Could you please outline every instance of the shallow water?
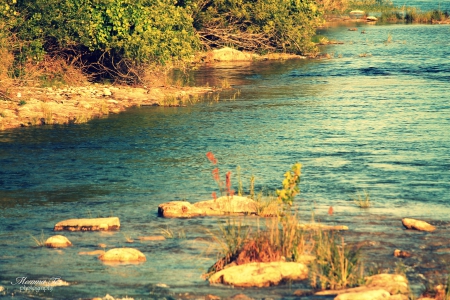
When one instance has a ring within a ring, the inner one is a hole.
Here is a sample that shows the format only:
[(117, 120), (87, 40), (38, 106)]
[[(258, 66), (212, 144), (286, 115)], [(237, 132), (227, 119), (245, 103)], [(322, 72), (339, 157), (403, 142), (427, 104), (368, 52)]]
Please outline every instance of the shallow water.
[[(137, 108), (83, 125), (25, 128), (0, 132), (0, 284), (19, 299), (34, 296), (62, 299), (79, 299), (110, 294), (116, 297), (151, 298), (199, 298), (207, 294), (230, 296), (241, 293), (257, 298), (292, 299), (294, 290), (308, 288), (303, 282), (266, 289), (235, 289), (219, 286), (211, 287), (199, 277), (216, 260), (218, 248), (212, 241), (214, 233), (227, 218), (203, 218), (180, 220), (158, 218), (156, 212), (158, 203), (184, 199), (192, 202), (208, 199), (217, 188), (211, 176), (212, 167), (204, 154), (210, 150), (217, 156), (222, 175), (230, 169), (236, 184), (236, 167), (241, 166), (244, 186), (248, 191), (250, 175), (256, 175), (256, 190), (279, 188), (283, 174), (296, 161), (303, 163), (301, 192), (295, 207), (306, 222), (314, 212), (316, 219), (332, 224), (348, 224), (352, 230), (345, 237), (351, 243), (372, 241), (365, 254), (369, 264), (374, 263), (385, 269), (395, 267), (392, 252), (397, 247), (415, 252), (415, 256), (404, 261), (410, 268), (408, 274), (418, 292), (424, 286), (417, 272), (429, 275), (442, 272), (448, 261), (450, 206), (450, 103), (449, 26), (400, 25), (382, 26), (359, 25), (357, 32), (341, 28), (328, 29), (324, 34), (345, 44), (322, 49), (335, 55), (332, 59), (313, 61), (306, 60), (232, 65), (226, 64), (199, 70), (193, 77), (193, 83), (214, 85), (227, 78), (235, 90), (220, 95), (221, 102), (208, 101), (185, 108)], [(71, 218), (106, 217), (119, 216), (122, 228), (117, 232), (63, 232), (75, 246), (62, 250), (36, 247), (32, 237), (49, 237), (56, 222)], [(78, 252), (100, 249), (98, 243), (107, 244), (106, 249), (131, 246), (140, 250), (147, 256), (147, 262), (138, 265), (108, 266), (91, 256), (81, 256)], [(72, 285), (36, 294), (23, 293), (9, 282), (24, 276), (34, 280), (59, 276)], [(434, 234), (403, 231), (400, 221), (402, 217), (415, 217), (429, 220), (439, 228)], [(161, 242), (140, 242), (138, 236), (160, 235), (164, 229), (186, 234), (186, 239), (172, 239)], [(363, 190), (369, 191), (374, 206), (368, 210), (358, 209), (351, 200)], [(328, 206), (334, 206), (334, 216), (327, 216)], [(133, 244), (126, 243), (126, 238), (135, 239)], [(241, 221), (253, 224), (255, 218)], [(229, 100), (237, 90), (236, 100)]]

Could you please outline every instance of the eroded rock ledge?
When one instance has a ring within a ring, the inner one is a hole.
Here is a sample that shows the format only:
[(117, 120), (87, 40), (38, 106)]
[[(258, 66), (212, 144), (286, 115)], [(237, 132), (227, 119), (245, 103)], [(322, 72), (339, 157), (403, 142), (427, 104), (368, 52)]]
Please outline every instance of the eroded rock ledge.
[(118, 217), (111, 217), (107, 218), (103, 218), (83, 219), (70, 219), (59, 222), (54, 226), (54, 231), (61, 231), (65, 230), (72, 231), (87, 231), (110, 230), (118, 230), (120, 227), (120, 222)]
[(188, 218), (200, 216), (210, 216), (233, 215), (246, 215), (257, 214), (258, 204), (257, 202), (247, 197), (235, 196), (230, 197), (224, 196), (213, 200), (202, 201), (192, 204), (186, 201), (174, 201), (161, 204), (158, 207), (158, 215), (162, 217), (171, 218)]

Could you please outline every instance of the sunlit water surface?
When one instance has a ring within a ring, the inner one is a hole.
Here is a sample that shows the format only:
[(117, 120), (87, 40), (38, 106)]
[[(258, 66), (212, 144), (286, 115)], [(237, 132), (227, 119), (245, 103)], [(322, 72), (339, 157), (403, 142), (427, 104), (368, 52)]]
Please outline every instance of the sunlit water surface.
[[(201, 69), (195, 74), (193, 83), (214, 85), (225, 79), (234, 86), (234, 91), (221, 93), (219, 103), (208, 101), (184, 108), (137, 108), (83, 125), (25, 128), (0, 132), (0, 283), (18, 299), (33, 297), (72, 299), (106, 296), (161, 299), (203, 297), (207, 294), (230, 296), (240, 293), (256, 298), (293, 299), (293, 291), (308, 287), (302, 283), (264, 289), (235, 289), (219, 286), (211, 286), (200, 277), (216, 259), (218, 250), (210, 237), (227, 218), (165, 219), (157, 217), (157, 204), (173, 200), (197, 201), (209, 199), (212, 191), (217, 191), (205, 153), (210, 150), (217, 156), (222, 175), (230, 169), (235, 176), (237, 166), (241, 167), (244, 187), (247, 191), (252, 173), (256, 178), (256, 190), (279, 188), (284, 172), (296, 161), (303, 163), (301, 191), (295, 207), (307, 222), (314, 212), (316, 218), (331, 224), (339, 223), (348, 224), (354, 233), (347, 238), (351, 241), (376, 241), (373, 256), (369, 255), (369, 262), (379, 260), (381, 264), (391, 258), (394, 247), (434, 251), (437, 243), (427, 246), (431, 238), (440, 236), (439, 245), (449, 247), (447, 225), (450, 220), (450, 57), (449, 26), (400, 25), (388, 26), (360, 26), (357, 32), (341, 28), (330, 29), (323, 34), (345, 43), (322, 50), (334, 55), (332, 59), (312, 61), (308, 60), (229, 65)], [(119, 216), (122, 228), (116, 232), (63, 232), (75, 246), (62, 250), (36, 247), (32, 237), (51, 236), (56, 222), (66, 219)], [(100, 243), (106, 244), (106, 250), (116, 247), (134, 247), (146, 254), (147, 262), (135, 265), (107, 266), (93, 256), (78, 255), (80, 251), (95, 251)], [(31, 280), (60, 277), (71, 285), (39, 293), (20, 293), (19, 286), (10, 284), (24, 275)], [(415, 234), (402, 230), (401, 217), (416, 217), (434, 221), (442, 235)], [(138, 241), (140, 236), (161, 235), (163, 229), (185, 234), (187, 238), (153, 242)], [(409, 263), (426, 266), (424, 273), (439, 269), (449, 253), (444, 251), (435, 259)], [(364, 190), (369, 191), (374, 207), (361, 211), (351, 200)], [(325, 211), (333, 205), (334, 215), (330, 217)], [(133, 244), (126, 243), (127, 238), (135, 239)]]

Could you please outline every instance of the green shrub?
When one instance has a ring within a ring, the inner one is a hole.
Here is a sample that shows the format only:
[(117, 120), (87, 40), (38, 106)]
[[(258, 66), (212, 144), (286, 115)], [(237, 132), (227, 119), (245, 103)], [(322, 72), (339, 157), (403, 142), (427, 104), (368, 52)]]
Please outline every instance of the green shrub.
[(315, 45), (311, 42), (311, 38), (315, 33), (315, 29), (322, 24), (321, 12), (318, 5), (313, 0), (262, 0), (258, 1), (248, 0), (195, 0), (194, 11), (194, 26), (197, 30), (203, 44), (207, 48), (211, 47), (230, 46), (242, 50), (258, 51), (262, 52), (267, 51), (271, 52), (278, 51), (307, 54), (316, 51)]
[(193, 29), (190, 8), (177, 5), (173, 1), (165, 0), (52, 0), (50, 5), (48, 0), (8, 0), (0, 6), (0, 12), (7, 21), (11, 31), (17, 33), (18, 38), (23, 42), (20, 51), (16, 51), (16, 60), (22, 61), (31, 60), (41, 60), (46, 53), (59, 54), (63, 53), (73, 58), (80, 59), (83, 65), (87, 65), (96, 72), (105, 73), (115, 76), (125, 75), (136, 66), (155, 61), (165, 63), (174, 59), (186, 59), (198, 49), (198, 40)]

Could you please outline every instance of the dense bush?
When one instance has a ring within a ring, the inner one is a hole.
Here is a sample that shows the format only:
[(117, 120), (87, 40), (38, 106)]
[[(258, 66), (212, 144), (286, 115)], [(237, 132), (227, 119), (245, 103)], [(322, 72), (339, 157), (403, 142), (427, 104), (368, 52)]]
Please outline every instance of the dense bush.
[(204, 44), (209, 47), (226, 46), (233, 46), (241, 50), (262, 51), (281, 51), (306, 54), (315, 51), (314, 45), (311, 41), (311, 37), (315, 34), (316, 27), (321, 24), (321, 15), (320, 10), (315, 1), (307, 0), (196, 0), (194, 12), (194, 24)]
[(126, 75), (135, 66), (151, 62), (165, 62), (175, 59), (185, 59), (194, 53), (198, 48), (198, 40), (192, 26), (192, 20), (189, 7), (181, 6), (170, 0), (36, 0), (8, 0), (0, 5), (0, 12), (7, 21), (10, 30), (23, 42), (20, 53), (29, 59), (40, 60), (45, 53), (62, 54), (69, 55), (73, 58), (81, 59), (82, 63), (94, 68), (101, 73), (112, 73), (112, 75)]
[(152, 63), (162, 63), (189, 58), (202, 46), (206, 48), (228, 46), (243, 50), (263, 51), (282, 51), (306, 54), (316, 52), (315, 47), (311, 40), (316, 28), (321, 22), (321, 9), (314, 0), (32, 0), (0, 0), (0, 19), (4, 25), (0, 30), (6, 32), (13, 44), (10, 50), (14, 57), (13, 71), (9, 73), (16, 77), (22, 77), (31, 63), (57, 57), (80, 67), (87, 73), (102, 78), (107, 77), (129, 81), (139, 81), (145, 65)]

